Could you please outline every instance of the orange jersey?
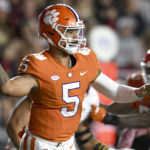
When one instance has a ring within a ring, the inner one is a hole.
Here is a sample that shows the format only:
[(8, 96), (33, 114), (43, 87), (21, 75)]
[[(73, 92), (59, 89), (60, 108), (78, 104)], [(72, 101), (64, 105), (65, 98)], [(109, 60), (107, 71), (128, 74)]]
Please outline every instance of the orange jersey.
[[(129, 76), (127, 80), (127, 84), (130, 86), (135, 87), (139, 87), (143, 85), (144, 85), (144, 80), (141, 72), (136, 72), (138, 73), (134, 73), (130, 75)], [(150, 107), (150, 97), (146, 96), (148, 97), (144, 97), (143, 100), (131, 103), (131, 104), (134, 108), (138, 109), (139, 112), (145, 112), (149, 111)]]
[(29, 55), (23, 59), (23, 61), (20, 66), (18, 73), (21, 74), (31, 74), (36, 77), (39, 83), (39, 87), (38, 90), (29, 93), (30, 96), (33, 102), (31, 110), (31, 115), (29, 125), (29, 129), (31, 133), (35, 135), (51, 141), (58, 142), (62, 142), (68, 140), (74, 133), (77, 130), (80, 120), (82, 106), (82, 102), (89, 83), (94, 80), (98, 72), (99, 64), (95, 54), (91, 49), (87, 49), (86, 54), (78, 53), (73, 56), (76, 58), (76, 64), (72, 68), (68, 68), (64, 66), (52, 57), (48, 50), (42, 51), (41, 53)]

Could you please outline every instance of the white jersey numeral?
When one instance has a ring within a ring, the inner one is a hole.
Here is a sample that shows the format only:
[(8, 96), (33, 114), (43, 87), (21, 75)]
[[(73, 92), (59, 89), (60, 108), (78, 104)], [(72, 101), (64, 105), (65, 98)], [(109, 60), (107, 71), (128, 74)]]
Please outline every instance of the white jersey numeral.
[(26, 71), (28, 67), (27, 62), (31, 61), (28, 59), (24, 59), (23, 62), (23, 64), (20, 70), (23, 72), (27, 72)]
[(63, 84), (62, 87), (62, 93), (63, 91), (62, 95), (63, 93), (62, 97), (65, 102), (65, 103), (69, 104), (70, 103), (74, 103), (74, 110), (72, 111), (68, 111), (68, 107), (63, 107), (61, 110), (61, 114), (65, 117), (71, 117), (75, 115), (77, 113), (79, 104), (80, 102), (80, 98), (77, 96), (69, 96), (69, 91), (71, 90), (80, 88), (80, 82), (74, 82), (72, 83)]

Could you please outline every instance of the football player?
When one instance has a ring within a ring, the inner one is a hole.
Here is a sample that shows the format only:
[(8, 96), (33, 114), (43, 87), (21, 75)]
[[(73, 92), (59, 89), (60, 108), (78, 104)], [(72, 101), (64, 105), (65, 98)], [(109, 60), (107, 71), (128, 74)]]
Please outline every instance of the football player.
[[(134, 128), (136, 129), (127, 129), (127, 128), (123, 130), (119, 140), (118, 146), (119, 148), (132, 147), (138, 150), (139, 149), (148, 150), (150, 147), (150, 142), (149, 133), (149, 129), (148, 131), (149, 125), (148, 128), (140, 129)], [(136, 72), (129, 75), (127, 79), (127, 84), (130, 86), (135, 87), (139, 87), (145, 84), (146, 84), (150, 83), (150, 49), (149, 49), (141, 62), (141, 72)], [(149, 114), (150, 112), (150, 96), (146, 96), (144, 97), (143, 97), (142, 101), (138, 101), (138, 102), (131, 103), (131, 106), (135, 109), (140, 113), (145, 113)], [(143, 146), (144, 144), (144, 148)]]
[(150, 85), (144, 85), (138, 88), (134, 88), (129, 86), (121, 85), (113, 81), (101, 72), (99, 68), (99, 63), (94, 53), (90, 48), (86, 47), (86, 40), (83, 34), (84, 25), (75, 10), (69, 6), (64, 4), (55, 4), (57, 5), (52, 5), (44, 9), (39, 16), (39, 30), (40, 36), (46, 39), (49, 45), (49, 49), (41, 51), (40, 53), (27, 55), (23, 60), (18, 71), (19, 75), (9, 80), (5, 72), (1, 66), (0, 69), (0, 82), (1, 92), (6, 95), (19, 97), (22, 96), (29, 95), (33, 102), (32, 103), (30, 119), (27, 132), (22, 137), (20, 146), (20, 150), (25, 149), (48, 149), (75, 150), (74, 139), (74, 134), (78, 127), (80, 120), (83, 99), (87, 88), (90, 84), (101, 93), (119, 103), (127, 103), (137, 101), (146, 96), (150, 96)]

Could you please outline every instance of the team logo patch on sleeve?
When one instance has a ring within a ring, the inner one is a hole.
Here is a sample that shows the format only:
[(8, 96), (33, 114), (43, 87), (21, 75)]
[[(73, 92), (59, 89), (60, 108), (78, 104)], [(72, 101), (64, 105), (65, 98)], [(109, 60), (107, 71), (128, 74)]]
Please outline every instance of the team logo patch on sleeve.
[(60, 79), (61, 78), (57, 75), (52, 75), (51, 78), (52, 80), (56, 81)]

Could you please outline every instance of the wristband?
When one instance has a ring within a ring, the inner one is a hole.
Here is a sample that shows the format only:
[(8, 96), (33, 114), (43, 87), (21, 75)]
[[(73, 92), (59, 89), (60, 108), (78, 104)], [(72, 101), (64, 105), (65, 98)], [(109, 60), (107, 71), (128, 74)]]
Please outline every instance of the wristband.
[(109, 148), (107, 146), (100, 143), (98, 143), (94, 146), (94, 150), (107, 150)]
[(116, 127), (119, 123), (119, 117), (117, 115), (109, 113), (107, 113), (104, 119), (103, 123), (106, 124), (116, 125)]

